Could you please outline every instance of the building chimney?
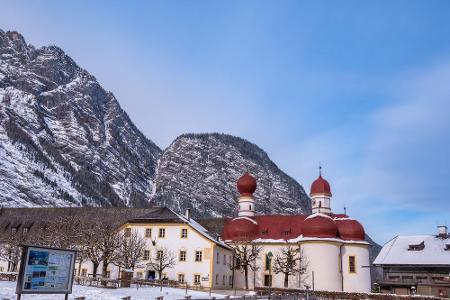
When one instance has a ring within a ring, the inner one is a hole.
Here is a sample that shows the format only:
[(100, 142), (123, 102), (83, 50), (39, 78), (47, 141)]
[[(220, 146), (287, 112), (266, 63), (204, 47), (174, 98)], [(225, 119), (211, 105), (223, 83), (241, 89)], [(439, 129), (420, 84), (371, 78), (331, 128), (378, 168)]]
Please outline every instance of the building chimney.
[(438, 236), (441, 238), (447, 238), (448, 236), (448, 229), (446, 225), (439, 225), (438, 228)]
[(190, 221), (190, 210), (191, 209), (187, 208), (185, 214), (186, 219), (189, 221)]

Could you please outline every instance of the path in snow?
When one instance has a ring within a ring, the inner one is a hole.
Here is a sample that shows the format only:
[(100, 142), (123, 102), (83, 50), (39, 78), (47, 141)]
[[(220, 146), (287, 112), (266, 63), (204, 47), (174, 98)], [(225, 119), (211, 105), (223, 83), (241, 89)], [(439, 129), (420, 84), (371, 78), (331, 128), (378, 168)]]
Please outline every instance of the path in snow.
[[(135, 287), (127, 288), (107, 289), (76, 285), (73, 285), (73, 292), (68, 298), (72, 300), (76, 297), (86, 297), (86, 300), (119, 300), (123, 297), (130, 296), (132, 300), (150, 300), (162, 295), (164, 296), (164, 300), (170, 300), (183, 299), (186, 295), (184, 289), (169, 288), (163, 287), (163, 291), (161, 293), (159, 287), (144, 287), (137, 289)], [(0, 300), (7, 299), (11, 300), (16, 299), (15, 288), (16, 290), (16, 282), (4, 281), (0, 281)], [(22, 300), (53, 300), (64, 299), (64, 295), (22, 295)], [(201, 298), (206, 299), (210, 297), (207, 292), (203, 292), (188, 290), (188, 295), (190, 295), (194, 298)], [(225, 296), (221, 294), (212, 294), (211, 296), (218, 298), (222, 298)]]

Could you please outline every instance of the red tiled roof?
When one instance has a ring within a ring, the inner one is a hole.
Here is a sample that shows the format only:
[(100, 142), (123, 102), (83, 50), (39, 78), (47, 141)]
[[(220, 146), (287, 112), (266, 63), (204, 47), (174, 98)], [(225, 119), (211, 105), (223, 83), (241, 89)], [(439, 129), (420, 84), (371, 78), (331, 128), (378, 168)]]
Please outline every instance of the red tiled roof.
[[(349, 218), (344, 214), (331, 215), (332, 220), (325, 217), (319, 217), (309, 218), (305, 221), (308, 215), (264, 215), (251, 218), (239, 218), (229, 219), (225, 221), (224, 228), (222, 235), (222, 239), (227, 240), (243, 240), (266, 239), (272, 239), (276, 240), (283, 239), (287, 240), (296, 238), (303, 234), (305, 236), (322, 238), (329, 237), (335, 237), (350, 240), (364, 240), (364, 235), (361, 235), (360, 229), (355, 229), (357, 221), (353, 220), (350, 222), (335, 219)], [(314, 223), (313, 228), (305, 228), (310, 222)], [(317, 222), (318, 220), (327, 218), (330, 222)], [(334, 225), (330, 231), (330, 224)], [(362, 231), (364, 231), (361, 224)]]
[(251, 175), (247, 172), (237, 180), (237, 188), (241, 195), (245, 195), (249, 196), (253, 194), (255, 191), (257, 186), (256, 179)]
[(310, 194), (327, 194), (331, 195), (331, 189), (329, 184), (327, 180), (325, 180), (321, 175), (312, 183), (311, 187), (311, 191)]
[(336, 222), (340, 237), (345, 240), (364, 240), (365, 238), (365, 232), (363, 227), (357, 220), (351, 219), (345, 218), (347, 219), (337, 219)]

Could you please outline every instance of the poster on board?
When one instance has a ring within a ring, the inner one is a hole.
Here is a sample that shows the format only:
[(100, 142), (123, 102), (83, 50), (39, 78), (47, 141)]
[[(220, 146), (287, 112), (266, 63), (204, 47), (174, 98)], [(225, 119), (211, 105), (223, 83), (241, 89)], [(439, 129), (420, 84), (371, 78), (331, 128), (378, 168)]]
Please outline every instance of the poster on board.
[(17, 294), (70, 294), (72, 290), (74, 268), (76, 255), (76, 251), (70, 250), (32, 246), (23, 246), (23, 251), (16, 291)]

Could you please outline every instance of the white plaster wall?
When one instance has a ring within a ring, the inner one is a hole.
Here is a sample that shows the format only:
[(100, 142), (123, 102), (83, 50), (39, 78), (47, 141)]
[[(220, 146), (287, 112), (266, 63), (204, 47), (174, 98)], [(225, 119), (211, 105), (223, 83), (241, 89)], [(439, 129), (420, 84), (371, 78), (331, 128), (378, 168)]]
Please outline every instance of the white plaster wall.
[(340, 253), (339, 244), (330, 242), (305, 242), (301, 244), (305, 256), (308, 262), (308, 266), (304, 275), (305, 277), (305, 283), (312, 288), (314, 283), (314, 290), (337, 291), (342, 291), (342, 277), (339, 269), (340, 267)]
[[(349, 292), (371, 292), (371, 284), (370, 269), (368, 266), (370, 265), (369, 258), (369, 253), (368, 246), (364, 245), (355, 245), (347, 244), (343, 246), (343, 263), (344, 285), (344, 291)], [(349, 273), (349, 256), (356, 256), (356, 273)]]
[[(232, 277), (232, 272), (230, 268), (232, 258), (232, 254), (230, 250), (221, 247), (215, 246), (214, 249), (213, 273), (213, 287), (220, 288), (231, 288), (230, 277)], [(216, 282), (216, 275), (218, 279), (218, 282)]]
[[(258, 269), (255, 273), (249, 269), (249, 274), (248, 278), (249, 288), (253, 290), (254, 286), (258, 287), (265, 287), (264, 283), (264, 279), (265, 275), (272, 275), (272, 287), (279, 288), (284, 288), (284, 273), (277, 274), (272, 271), (272, 272), (265, 268), (265, 258), (268, 253), (272, 252), (273, 256), (272, 260), (272, 264), (278, 252), (286, 245), (280, 244), (261, 244), (260, 247), (262, 248), (259, 256), (256, 262)], [(295, 276), (289, 276), (288, 288), (302, 288), (300, 284), (302, 281), (304, 275), (297, 275)], [(245, 288), (245, 278), (244, 273), (239, 270), (235, 270), (235, 283), (237, 288)], [(298, 245), (291, 245), (294, 247), (298, 247)]]
[[(202, 235), (187, 225), (183, 224), (169, 224), (132, 224), (132, 230), (137, 230), (138, 234), (144, 237), (146, 228), (152, 228), (152, 238), (146, 238), (147, 244), (146, 249), (151, 251), (152, 255), (156, 251), (158, 247), (165, 247), (175, 254), (177, 262), (174, 268), (165, 270), (166, 276), (171, 280), (177, 280), (179, 272), (185, 274), (185, 281), (189, 284), (193, 284), (194, 280), (194, 274), (199, 274), (202, 279), (201, 286), (211, 286), (215, 278), (213, 277), (214, 269), (214, 256), (213, 249), (219, 246), (214, 246), (214, 243), (208, 240)], [(203, 255), (202, 262), (195, 262), (195, 251), (202, 251)], [(186, 262), (179, 262), (179, 254), (180, 250), (186, 250)], [(143, 272), (145, 278), (147, 270), (145, 266), (135, 269), (135, 277), (138, 272)], [(181, 228), (188, 228), (188, 238), (181, 238)], [(158, 238), (159, 228), (165, 228), (166, 233), (164, 238)], [(220, 268), (219, 275), (223, 276), (225, 271)], [(152, 243), (152, 240), (157, 243), (154, 247)], [(223, 249), (223, 251), (226, 251), (231, 255), (229, 250)], [(147, 262), (143, 260), (142, 265), (145, 265)], [(232, 274), (230, 270), (228, 274)]]
[[(330, 197), (323, 195), (315, 195), (317, 196), (313, 196), (312, 198), (316, 205), (313, 205), (312, 210), (313, 213), (320, 213), (318, 212), (325, 213), (331, 213), (331, 208), (330, 204), (331, 200)], [(322, 203), (321, 207), (319, 209), (319, 203)]]
[(0, 259), (0, 272), (7, 272), (8, 270), (8, 262), (6, 260), (2, 259)]
[(238, 215), (241, 216), (246, 216), (251, 217), (255, 216), (255, 201), (253, 197), (249, 196), (241, 196), (239, 199), (238, 206), (239, 204), (239, 210)]
[[(144, 238), (146, 242), (146, 246), (145, 250), (149, 250), (152, 257), (159, 247), (166, 248), (173, 252), (176, 258), (176, 265), (171, 269), (166, 269), (163, 273), (167, 276), (169, 280), (178, 280), (178, 274), (185, 274), (185, 283), (194, 284), (194, 274), (199, 274), (202, 279), (201, 286), (215, 286), (215, 275), (219, 274), (219, 283), (216, 287), (230, 287), (229, 282), (229, 276), (231, 276), (231, 271), (228, 265), (232, 255), (230, 250), (217, 246), (211, 241), (207, 239), (192, 228), (185, 224), (134, 224), (127, 226)], [(141, 273), (142, 278), (146, 278), (149, 270), (146, 266), (147, 261), (142, 260), (138, 263), (134, 271), (134, 277), (138, 277), (138, 273)], [(119, 268), (113, 264), (109, 264), (110, 278), (119, 278)], [(81, 268), (86, 268), (88, 274), (92, 274), (93, 270), (93, 264), (89, 261), (84, 261)], [(202, 251), (203, 255), (201, 262), (195, 262), (195, 251)], [(179, 258), (180, 250), (186, 250), (186, 262), (180, 262)], [(188, 238), (181, 238), (181, 228), (188, 228)], [(152, 233), (150, 238), (145, 238), (145, 232), (146, 228), (152, 228)], [(159, 228), (165, 228), (165, 238), (159, 238)], [(101, 276), (102, 264), (100, 264), (96, 273)], [(223, 256), (226, 255), (227, 264), (223, 265)], [(217, 253), (219, 253), (219, 263), (217, 263)], [(225, 276), (225, 285), (223, 285), (223, 276)], [(77, 272), (79, 267), (77, 262), (76, 266)], [(151, 243), (155, 241), (155, 246)]]

